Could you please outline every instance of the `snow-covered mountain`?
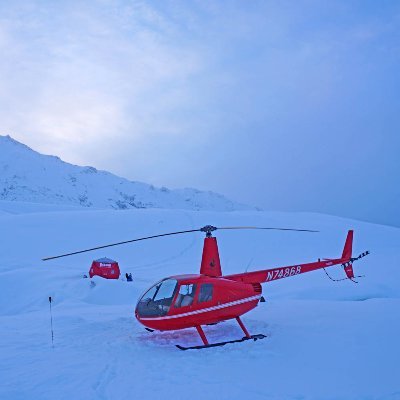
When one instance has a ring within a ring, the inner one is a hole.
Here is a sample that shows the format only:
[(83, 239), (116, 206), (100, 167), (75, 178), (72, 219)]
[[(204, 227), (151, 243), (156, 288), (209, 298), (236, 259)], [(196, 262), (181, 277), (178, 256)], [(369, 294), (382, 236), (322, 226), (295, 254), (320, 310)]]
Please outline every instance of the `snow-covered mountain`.
[(158, 208), (224, 211), (248, 210), (253, 208), (234, 202), (219, 194), (211, 192), (205, 192), (190, 188), (171, 190), (164, 187), (159, 188), (143, 183), (131, 181), (117, 176), (105, 171), (100, 171), (93, 167), (81, 167), (67, 163), (55, 156), (44, 155), (37, 152), (10, 137), (0, 135), (0, 200), (5, 200), (56, 204), (100, 208), (126, 209), (131, 208)]

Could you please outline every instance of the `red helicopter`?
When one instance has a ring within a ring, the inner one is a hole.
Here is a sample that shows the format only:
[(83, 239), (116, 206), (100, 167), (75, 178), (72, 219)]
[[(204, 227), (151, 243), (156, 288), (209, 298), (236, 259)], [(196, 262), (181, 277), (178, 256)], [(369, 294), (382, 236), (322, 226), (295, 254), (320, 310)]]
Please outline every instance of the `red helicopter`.
[[(167, 233), (125, 241), (42, 259), (44, 261), (123, 244), (160, 237), (195, 232), (203, 232), (207, 235), (204, 240), (200, 274), (182, 275), (173, 276), (163, 279), (155, 284), (143, 294), (136, 305), (135, 313), (136, 319), (150, 331), (157, 330), (164, 331), (196, 327), (204, 345), (188, 347), (177, 345), (179, 349), (184, 350), (220, 346), (230, 343), (262, 339), (266, 337), (262, 334), (250, 335), (240, 317), (257, 306), (259, 302), (265, 301), (262, 295), (262, 283), (290, 277), (296, 275), (340, 264), (343, 266), (347, 278), (356, 283), (352, 265), (353, 262), (369, 254), (368, 250), (353, 259), (352, 254), (353, 231), (349, 229), (341, 258), (325, 259), (310, 263), (287, 266), (223, 276), (220, 261), (217, 242), (216, 238), (211, 235), (215, 230), (250, 229), (259, 229), (310, 232), (316, 231), (301, 229), (249, 227), (216, 227), (208, 225), (198, 229)], [(210, 344), (201, 326), (215, 324), (230, 319), (236, 319), (245, 336), (240, 339)]]

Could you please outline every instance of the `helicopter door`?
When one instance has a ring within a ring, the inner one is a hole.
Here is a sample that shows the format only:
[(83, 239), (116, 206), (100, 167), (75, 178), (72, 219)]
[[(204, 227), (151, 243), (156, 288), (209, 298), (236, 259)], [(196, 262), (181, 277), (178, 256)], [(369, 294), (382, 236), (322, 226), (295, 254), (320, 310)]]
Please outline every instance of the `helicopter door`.
[(179, 290), (175, 303), (175, 307), (182, 307), (191, 305), (193, 302), (194, 297), (196, 289), (196, 285), (194, 284), (182, 284), (179, 289)]

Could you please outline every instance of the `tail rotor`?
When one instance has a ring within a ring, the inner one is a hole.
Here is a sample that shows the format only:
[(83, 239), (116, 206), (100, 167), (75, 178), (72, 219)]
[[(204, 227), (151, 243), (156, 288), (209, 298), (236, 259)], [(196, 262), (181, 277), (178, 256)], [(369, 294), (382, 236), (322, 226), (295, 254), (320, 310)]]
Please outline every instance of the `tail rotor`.
[(359, 275), (355, 276), (353, 269), (353, 262), (358, 260), (370, 254), (370, 252), (366, 251), (362, 253), (357, 257), (352, 257), (353, 234), (353, 230), (349, 230), (347, 236), (343, 250), (341, 258), (343, 262), (341, 264), (343, 268), (347, 278), (339, 279), (335, 279), (330, 276), (324, 268), (326, 275), (333, 281), (337, 282), (339, 281), (350, 280), (355, 283), (359, 283), (354, 278), (361, 278), (365, 275)]

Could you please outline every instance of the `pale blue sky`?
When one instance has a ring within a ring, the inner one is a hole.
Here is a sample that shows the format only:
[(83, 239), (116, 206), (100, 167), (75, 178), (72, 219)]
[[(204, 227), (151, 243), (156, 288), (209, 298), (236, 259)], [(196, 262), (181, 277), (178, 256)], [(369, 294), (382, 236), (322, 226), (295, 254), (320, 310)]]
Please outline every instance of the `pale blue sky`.
[(400, 225), (399, 198), (400, 159), (400, 1), (110, 1), (0, 1), (0, 134), (8, 134), (42, 152), (58, 155), (68, 162), (95, 166), (131, 179), (174, 188), (188, 186), (220, 192), (234, 199), (267, 209), (322, 212), (391, 224)]

